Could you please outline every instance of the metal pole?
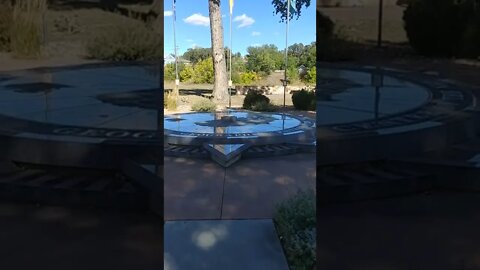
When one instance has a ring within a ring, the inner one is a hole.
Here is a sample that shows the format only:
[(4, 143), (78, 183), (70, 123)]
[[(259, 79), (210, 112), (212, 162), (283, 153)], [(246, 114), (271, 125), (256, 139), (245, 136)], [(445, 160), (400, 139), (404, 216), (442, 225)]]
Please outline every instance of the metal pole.
[(383, 17), (383, 0), (379, 0), (379, 5), (378, 22), (378, 32), (377, 47), (380, 48), (381, 48), (382, 44), (382, 35)]
[(233, 83), (232, 82), (232, 54), (233, 50), (232, 49), (232, 13), (230, 13), (230, 54), (229, 71), (229, 108), (231, 108), (231, 91)]
[(176, 0), (173, 0), (173, 26), (174, 44), (175, 63), (175, 74), (176, 78), (175, 83), (175, 87), (177, 90), (179, 82), (178, 73), (178, 60), (177, 53), (176, 36), (175, 27), (176, 15), (176, 11), (175, 4)]
[(375, 88), (375, 110), (374, 108), (375, 116), (375, 122), (376, 126), (378, 124), (379, 110), (379, 106), (380, 98), (379, 100), (380, 94), (380, 88), (381, 87), (377, 86)]
[(286, 28), (285, 55), (285, 62), (284, 81), (284, 90), (283, 107), (286, 108), (286, 100), (287, 82), (287, 77), (288, 57), (288, 30), (290, 11), (290, 0), (288, 0), (287, 3), (287, 15)]

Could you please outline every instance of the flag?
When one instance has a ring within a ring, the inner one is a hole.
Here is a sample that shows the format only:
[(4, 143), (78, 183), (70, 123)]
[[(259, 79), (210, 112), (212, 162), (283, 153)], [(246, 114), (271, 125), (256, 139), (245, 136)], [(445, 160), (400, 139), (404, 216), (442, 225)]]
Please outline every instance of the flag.
[(293, 14), (297, 13), (296, 2), (296, 0), (290, 0), (290, 5), (289, 10), (290, 8), (289, 12), (292, 14)]
[(230, 0), (229, 3), (230, 11), (230, 15), (232, 15), (233, 10), (234, 0)]
[(176, 0), (173, 0), (173, 20), (176, 21)]

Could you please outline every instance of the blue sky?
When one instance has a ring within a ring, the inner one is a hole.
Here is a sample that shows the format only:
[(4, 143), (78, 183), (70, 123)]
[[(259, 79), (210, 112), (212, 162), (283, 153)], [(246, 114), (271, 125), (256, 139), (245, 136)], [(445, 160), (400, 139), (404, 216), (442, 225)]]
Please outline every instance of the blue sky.
[[(279, 23), (280, 16), (272, 14), (274, 10), (271, 0), (234, 0), (232, 32), (233, 46), (234, 53), (239, 52), (245, 56), (247, 47), (268, 44), (275, 44), (278, 48), (283, 50), (285, 47), (285, 23)], [(208, 0), (176, 0), (176, 37), (179, 55), (183, 54), (187, 49), (197, 46), (207, 48), (211, 47), (209, 19), (208, 18)], [(289, 26), (288, 44), (299, 43), (309, 44), (314, 41), (316, 36), (315, 19), (315, 1), (313, 1), (310, 7), (302, 10), (302, 15), (298, 20), (294, 19), (290, 21)], [(173, 31), (172, 0), (165, 0), (164, 3), (164, 38), (165, 42), (164, 47), (164, 53), (167, 55), (174, 52)], [(224, 45), (230, 48), (229, 21), (229, 4), (228, 0), (222, 0), (221, 6), (223, 16), (224, 32)]]

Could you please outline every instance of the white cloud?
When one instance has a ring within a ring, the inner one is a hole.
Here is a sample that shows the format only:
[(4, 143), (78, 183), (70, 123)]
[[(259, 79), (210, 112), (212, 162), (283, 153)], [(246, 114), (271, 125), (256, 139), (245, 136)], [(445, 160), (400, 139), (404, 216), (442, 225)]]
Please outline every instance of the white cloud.
[(194, 25), (209, 26), (210, 22), (209, 17), (196, 13), (184, 19), (184, 22), (190, 24)]
[(261, 45), (262, 44), (254, 43), (256, 44), (251, 44), (251, 47), (260, 47)]
[(191, 39), (187, 39), (186, 41), (190, 43), (191, 43), (195, 40)]
[(235, 17), (233, 21), (236, 22), (240, 22), (238, 28), (244, 27), (252, 25), (255, 21), (253, 18), (249, 17), (245, 14), (243, 14), (243, 15)]
[(168, 17), (173, 15), (173, 11), (169, 10), (165, 11), (164, 12), (164, 17)]
[(252, 36), (259, 36), (262, 34), (260, 32), (254, 31), (252, 32)]

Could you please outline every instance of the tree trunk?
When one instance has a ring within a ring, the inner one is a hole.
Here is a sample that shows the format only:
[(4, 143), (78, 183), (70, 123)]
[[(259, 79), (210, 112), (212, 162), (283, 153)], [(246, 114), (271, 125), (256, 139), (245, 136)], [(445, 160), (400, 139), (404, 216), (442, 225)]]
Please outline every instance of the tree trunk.
[(214, 80), (213, 95), (216, 100), (223, 103), (228, 101), (228, 86), (226, 66), (224, 51), (223, 34), (223, 27), (221, 14), (220, 5), (221, 0), (209, 0), (209, 12), (211, 32), (212, 54), (213, 63), (214, 71)]

